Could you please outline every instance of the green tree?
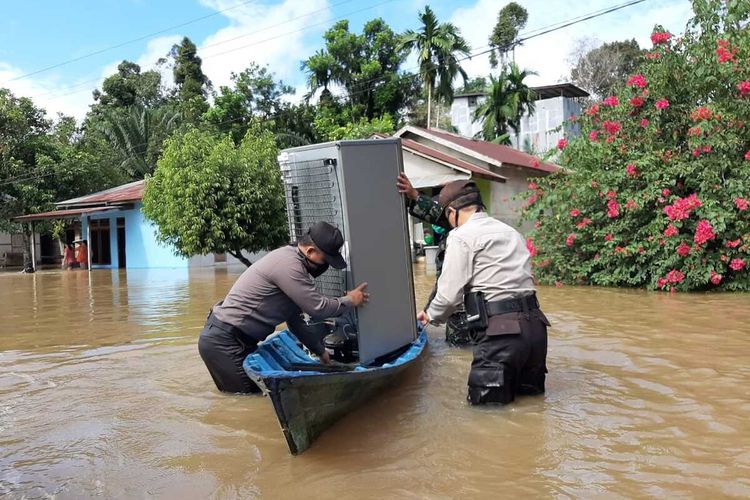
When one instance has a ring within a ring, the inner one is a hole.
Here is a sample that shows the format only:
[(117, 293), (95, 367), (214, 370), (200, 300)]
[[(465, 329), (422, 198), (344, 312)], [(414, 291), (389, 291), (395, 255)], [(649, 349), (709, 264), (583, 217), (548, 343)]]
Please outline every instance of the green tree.
[(165, 149), (153, 176), (147, 179), (143, 208), (145, 215), (157, 224), (159, 241), (174, 245), (177, 254), (187, 257), (202, 254), (228, 252), (249, 267), (252, 263), (242, 255), (242, 251), (255, 252), (274, 248), (288, 241), (283, 188), (276, 160), (278, 152), (272, 132), (255, 123), (237, 147), (229, 136), (218, 137), (210, 132), (192, 128), (167, 140)]
[(454, 25), (450, 23), (439, 23), (431, 7), (427, 6), (419, 15), (421, 26), (419, 31), (408, 30), (403, 34), (398, 47), (404, 50), (416, 52), (419, 66), (419, 71), (427, 96), (427, 124), (429, 129), (431, 120), (433, 93), (451, 103), (453, 95), (453, 81), (459, 73), (466, 82), (467, 76), (459, 63), (460, 56), (469, 56), (470, 47), (460, 34), (460, 30)]
[(482, 133), (484, 140), (506, 144), (510, 144), (510, 129), (517, 135), (520, 131), (520, 121), (524, 114), (533, 114), (535, 108), (534, 104), (536, 97), (534, 91), (523, 82), (528, 76), (535, 73), (525, 70), (520, 70), (515, 63), (510, 63), (497, 78), (491, 75), (486, 100), (475, 110), (475, 119), (483, 122), (483, 129)]
[(107, 77), (103, 82), (101, 91), (97, 89), (93, 91), (93, 96), (96, 103), (93, 107), (94, 111), (102, 111), (114, 108), (126, 108), (137, 104), (148, 107), (157, 105), (163, 102), (164, 98), (161, 87), (161, 74), (156, 70), (141, 72), (140, 66), (130, 61), (124, 60), (118, 66), (116, 73)]
[(526, 217), (537, 222), (531, 235), (536, 251), (534, 276), (543, 283), (555, 282), (675, 290), (750, 290), (750, 141), (746, 126), (750, 121), (750, 65), (750, 40), (746, 27), (750, 21), (750, 3), (712, 0), (692, 0), (694, 16), (685, 33), (677, 39), (657, 25), (651, 38), (653, 45), (637, 68), (610, 97), (591, 105), (584, 114), (576, 119), (584, 135), (561, 144), (560, 163), (569, 171), (534, 182), (528, 191)]
[(111, 165), (99, 165), (96, 156), (82, 147), (80, 140), (81, 134), (72, 118), (60, 116), (56, 124), (47, 119), (44, 110), (35, 106), (29, 98), (17, 98), (6, 89), (0, 89), (0, 172), (0, 231), (23, 232), (25, 245), (24, 260), (26, 266), (31, 265), (30, 248), (30, 231), (11, 220), (16, 216), (53, 209), (56, 201), (81, 195), (116, 185), (122, 179)]
[(644, 52), (635, 39), (606, 43), (599, 45), (593, 40), (585, 39), (579, 41), (571, 56), (572, 67), (571, 72), (571, 79), (574, 83), (600, 98), (611, 95), (617, 87), (622, 85), (627, 78), (635, 69), (639, 63)]
[(179, 114), (169, 107), (151, 108), (135, 105), (122, 112), (114, 109), (104, 116), (105, 120), (102, 124), (102, 131), (111, 146), (119, 155), (120, 160), (119, 167), (133, 179), (140, 179), (153, 171), (162, 149), (163, 142), (177, 126), (179, 122)]
[(345, 91), (346, 104), (351, 108), (351, 115), (358, 119), (364, 117), (369, 120), (388, 114), (392, 116), (401, 116), (412, 97), (414, 75), (401, 73), (400, 68), (406, 58), (407, 52), (399, 46), (399, 36), (381, 19), (375, 19), (366, 23), (361, 34), (349, 32), (349, 20), (343, 20), (338, 22), (324, 34), (326, 48), (318, 52), (302, 63), (302, 67), (307, 73), (310, 96), (322, 88), (320, 104), (329, 105), (333, 99), (328, 86), (334, 83), (340, 85)]
[(198, 119), (208, 108), (206, 98), (211, 85), (209, 80), (202, 70), (202, 60), (197, 55), (197, 49), (195, 45), (188, 37), (184, 37), (180, 44), (174, 45), (171, 51), (171, 55), (174, 60), (173, 75), (176, 86), (179, 107), (185, 120), (191, 123), (196, 123)]
[(294, 93), (294, 89), (280, 81), (276, 81), (266, 67), (261, 67), (253, 63), (241, 73), (230, 75), (235, 87), (221, 86), (219, 94), (214, 96), (214, 104), (202, 117), (203, 122), (212, 126), (222, 133), (230, 133), (237, 144), (242, 141), (254, 117), (273, 124), (271, 128), (278, 133), (293, 134), (293, 131), (277, 128), (275, 120), (281, 113), (289, 111), (282, 99), (285, 95), (290, 95)]
[(492, 50), (490, 54), (490, 60), (493, 68), (498, 65), (497, 55), (504, 59), (504, 55), (518, 44), (517, 39), (519, 31), (524, 28), (528, 20), (528, 13), (525, 8), (515, 2), (510, 2), (501, 9), (498, 14), (498, 19), (489, 38), (489, 43)]
[(386, 114), (382, 117), (369, 120), (365, 117), (358, 120), (341, 120), (342, 115), (329, 107), (322, 107), (315, 116), (314, 125), (317, 134), (323, 141), (332, 141), (346, 139), (366, 139), (371, 137), (375, 134), (382, 134), (391, 135), (394, 131), (394, 123), (390, 116)]
[(464, 94), (480, 92), (485, 92), (489, 85), (486, 77), (482, 76), (478, 77), (470, 78), (461, 88), (456, 91), (457, 94)]

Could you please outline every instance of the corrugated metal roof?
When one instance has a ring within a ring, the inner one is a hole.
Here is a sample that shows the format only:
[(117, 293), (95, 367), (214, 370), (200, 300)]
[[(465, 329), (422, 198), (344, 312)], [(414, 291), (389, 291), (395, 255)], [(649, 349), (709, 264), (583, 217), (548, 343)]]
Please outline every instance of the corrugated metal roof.
[(145, 186), (145, 180), (140, 180), (88, 195), (55, 203), (59, 207), (69, 207), (86, 205), (109, 204), (115, 204), (139, 201), (142, 199)]
[(61, 210), (57, 210), (33, 214), (25, 215), (13, 218), (13, 220), (20, 222), (49, 219), (68, 219), (80, 217), (85, 214), (89, 214), (95, 212), (101, 212), (115, 209), (115, 207), (96, 207), (92, 208), (85, 208)]
[(485, 141), (471, 139), (455, 134), (441, 130), (431, 129), (424, 129), (420, 127), (410, 126), (406, 126), (405, 131), (411, 131), (428, 138), (431, 135), (436, 138), (444, 140), (471, 151), (491, 159), (502, 164), (514, 165), (531, 169), (550, 173), (561, 170), (560, 166), (547, 162), (541, 162), (534, 156), (507, 146), (497, 144)]
[(473, 164), (457, 158), (445, 153), (410, 139), (402, 138), (402, 144), (404, 149), (411, 150), (434, 159), (454, 166), (463, 170), (467, 170), (476, 176), (482, 178), (498, 182), (505, 182), (506, 178), (487, 169), (482, 168)]

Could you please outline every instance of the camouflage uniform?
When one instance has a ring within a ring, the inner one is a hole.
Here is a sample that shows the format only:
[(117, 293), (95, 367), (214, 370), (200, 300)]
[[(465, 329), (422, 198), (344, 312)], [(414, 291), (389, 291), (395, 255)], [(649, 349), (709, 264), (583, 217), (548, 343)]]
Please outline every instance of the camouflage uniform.
[[(409, 200), (409, 213), (413, 216), (428, 223), (442, 227), (448, 232), (452, 229), (443, 214), (443, 210), (437, 201), (424, 194), (420, 194), (417, 200)], [(466, 327), (465, 314), (462, 309), (452, 315), (446, 323), (446, 342), (455, 345), (465, 345), (471, 343), (471, 331)], [(447, 233), (440, 238), (438, 245), (438, 250), (435, 261), (437, 277), (439, 277), (441, 272), (447, 243)], [(436, 283), (424, 307), (425, 311), (434, 298), (437, 291), (437, 283)]]

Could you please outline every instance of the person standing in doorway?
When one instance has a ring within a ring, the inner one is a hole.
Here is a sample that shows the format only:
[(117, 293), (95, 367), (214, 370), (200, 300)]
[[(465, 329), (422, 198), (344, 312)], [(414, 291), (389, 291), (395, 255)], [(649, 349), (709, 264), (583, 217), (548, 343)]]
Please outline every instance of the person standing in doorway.
[(75, 263), (76, 265), (75, 253), (74, 246), (70, 243), (65, 243), (63, 250), (62, 269), (67, 270), (73, 269)]
[(473, 405), (492, 403), (506, 404), (512, 402), (517, 394), (542, 394), (545, 390), (548, 321), (540, 308), (531, 271), (531, 257), (522, 235), (513, 228), (485, 214), (479, 189), (473, 181), (453, 181), (443, 188), (438, 200), (450, 225), (454, 228), (449, 234), (442, 274), (438, 281), (436, 294), (426, 310), (418, 313), (418, 320), (423, 324), (445, 321), (463, 301), (475, 341), (472, 364), (468, 382), (468, 401)]
[(78, 242), (79, 244), (76, 250), (76, 261), (81, 269), (88, 269), (89, 263), (89, 255), (88, 251), (87, 240), (79, 240)]

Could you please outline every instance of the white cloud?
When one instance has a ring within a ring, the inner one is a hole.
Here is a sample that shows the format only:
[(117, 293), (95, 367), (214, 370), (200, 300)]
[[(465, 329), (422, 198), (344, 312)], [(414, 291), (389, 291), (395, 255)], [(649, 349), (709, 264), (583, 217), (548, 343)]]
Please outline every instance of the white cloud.
[(23, 75), (24, 71), (4, 62), (0, 62), (0, 82), (4, 82), (2, 86), (9, 89), (17, 97), (26, 97), (31, 98), (36, 106), (47, 110), (48, 117), (54, 118), (59, 113), (82, 119), (86, 112), (91, 99), (91, 91), (95, 87), (95, 82), (89, 82), (90, 78), (81, 78), (76, 81), (63, 82), (56, 76), (43, 78), (37, 77), (12, 80)]
[[(681, 33), (692, 14), (689, 0), (661, 0), (641, 3), (528, 40), (515, 51), (515, 59), (519, 66), (538, 72), (538, 76), (530, 77), (528, 81), (534, 85), (550, 84), (566, 80), (570, 70), (568, 62), (569, 55), (578, 39), (590, 36), (605, 42), (635, 38), (642, 47), (651, 47), (649, 38), (654, 24), (660, 23), (674, 33)], [(610, 7), (615, 4), (610, 0), (591, 0), (575, 3), (540, 0), (529, 0), (522, 3), (529, 13), (529, 21), (522, 34), (547, 26)], [(496, 21), (498, 12), (502, 5), (498, 5), (496, 0), (479, 0), (470, 7), (456, 9), (451, 19), (462, 31), (464, 36), (475, 51), (480, 50), (488, 45), (488, 37)], [(488, 55), (481, 55), (463, 64), (470, 76), (487, 75), (491, 70)]]
[[(250, 3), (223, 13), (231, 24), (208, 37), (199, 45), (199, 55), (203, 60), (203, 69), (216, 87), (229, 84), (231, 72), (240, 72), (252, 62), (268, 66), (277, 78), (294, 85), (301, 85), (299, 70), (300, 62), (313, 53), (322, 42), (320, 35), (329, 27), (325, 20), (332, 18), (328, 0), (286, 0), (281, 3), (272, 5)], [(217, 10), (222, 10), (237, 4), (235, 0), (201, 0), (204, 4)], [(308, 40), (316, 40), (312, 45)]]

